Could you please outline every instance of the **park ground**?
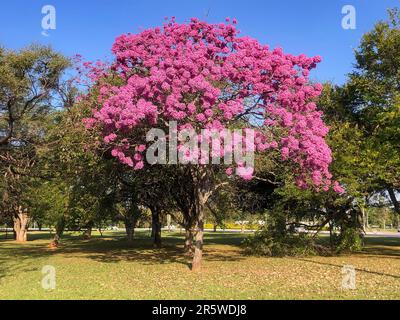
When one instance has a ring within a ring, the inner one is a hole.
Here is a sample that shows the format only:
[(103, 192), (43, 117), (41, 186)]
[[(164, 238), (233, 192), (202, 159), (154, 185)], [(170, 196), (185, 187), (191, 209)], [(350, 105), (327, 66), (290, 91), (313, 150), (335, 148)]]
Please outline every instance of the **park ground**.
[[(106, 232), (103, 237), (97, 234), (90, 240), (82, 240), (78, 233), (68, 233), (64, 239), (60, 248), (51, 250), (48, 246), (50, 237), (48, 233), (34, 233), (30, 235), (30, 241), (25, 244), (18, 244), (12, 240), (0, 240), (0, 299), (400, 299), (400, 237), (369, 236), (366, 240), (366, 248), (361, 252), (352, 254), (327, 257), (279, 258), (245, 256), (240, 244), (245, 235), (237, 233), (207, 232), (203, 268), (201, 272), (195, 274), (189, 270), (190, 260), (182, 254), (182, 234), (163, 232), (164, 246), (161, 250), (153, 249), (148, 232), (143, 231), (137, 234), (133, 245), (127, 245), (122, 232)], [(353, 265), (356, 271), (356, 290), (342, 290), (343, 265)], [(46, 265), (54, 266), (56, 271), (56, 289), (48, 291), (44, 290), (41, 284), (43, 276), (42, 269)], [(5, 236), (0, 234), (1, 239)]]

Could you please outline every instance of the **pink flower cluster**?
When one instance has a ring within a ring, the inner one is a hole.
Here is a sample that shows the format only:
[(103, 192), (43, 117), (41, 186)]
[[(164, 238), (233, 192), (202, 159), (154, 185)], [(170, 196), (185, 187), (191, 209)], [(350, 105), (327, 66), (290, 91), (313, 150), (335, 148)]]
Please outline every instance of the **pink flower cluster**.
[[(92, 118), (86, 120), (86, 126), (100, 126), (104, 133), (104, 142), (113, 146), (112, 154), (124, 163), (138, 169), (143, 167), (143, 160), (145, 128), (160, 126), (169, 121), (177, 121), (180, 126), (189, 126), (197, 130), (204, 128), (224, 129), (246, 121), (257, 129), (254, 151), (262, 153), (275, 148), (280, 151), (282, 159), (296, 164), (298, 177), (297, 182), (300, 187), (308, 187), (311, 181), (314, 186), (327, 190), (333, 185), (328, 167), (332, 160), (331, 152), (324, 139), (328, 131), (321, 118), (321, 114), (312, 101), (320, 95), (322, 88), (321, 84), (310, 84), (308, 77), (311, 70), (322, 60), (318, 57), (297, 56), (286, 54), (279, 48), (273, 50), (249, 37), (240, 37), (236, 26), (236, 21), (210, 25), (193, 17), (189, 23), (179, 24), (173, 19), (162, 26), (146, 30), (138, 34), (126, 34), (118, 36), (112, 48), (115, 59), (109, 71), (109, 76), (119, 81), (104, 81), (100, 83), (119, 83), (118, 85), (102, 84), (99, 90), (99, 108), (95, 109)], [(341, 186), (334, 184), (337, 192)], [(231, 168), (227, 168), (227, 174), (231, 174)], [(247, 171), (246, 177), (251, 178)]]

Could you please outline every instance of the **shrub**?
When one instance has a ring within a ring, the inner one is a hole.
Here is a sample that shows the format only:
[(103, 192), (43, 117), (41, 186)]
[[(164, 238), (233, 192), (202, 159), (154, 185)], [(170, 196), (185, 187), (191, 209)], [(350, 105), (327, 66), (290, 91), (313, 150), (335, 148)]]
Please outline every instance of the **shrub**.
[(279, 257), (288, 256), (305, 256), (322, 254), (326, 254), (328, 251), (324, 247), (315, 244), (313, 239), (306, 234), (297, 234), (284, 232), (284, 233), (275, 231), (272, 229), (267, 227), (262, 229), (244, 240), (243, 244), (245, 248), (245, 253), (261, 256)]
[(353, 228), (347, 228), (343, 230), (342, 230), (340, 234), (338, 235), (334, 235), (333, 242), (335, 246), (336, 250), (337, 253), (346, 252), (350, 252), (359, 251), (362, 249), (363, 245), (363, 238), (361, 233), (360, 230)]

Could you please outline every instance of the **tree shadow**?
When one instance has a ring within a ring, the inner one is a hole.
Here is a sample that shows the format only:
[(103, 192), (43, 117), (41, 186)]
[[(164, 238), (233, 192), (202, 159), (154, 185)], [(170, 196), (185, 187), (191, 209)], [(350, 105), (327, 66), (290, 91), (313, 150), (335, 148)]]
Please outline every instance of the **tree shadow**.
[(360, 253), (366, 257), (379, 256), (388, 256), (395, 259), (400, 259), (400, 237), (365, 237), (365, 245), (366, 245)]
[[(305, 258), (295, 258), (295, 259), (300, 261), (307, 262), (315, 264), (329, 266), (336, 267), (340, 269), (343, 269), (343, 265), (339, 265), (332, 263), (317, 261)], [(387, 273), (380, 272), (367, 270), (359, 268), (355, 268), (356, 271), (372, 274), (377, 275), (391, 277), (395, 279), (400, 279), (400, 275), (387, 274)]]
[[(174, 263), (183, 265), (190, 269), (192, 257), (185, 254), (183, 248), (183, 237), (179, 234), (168, 234), (163, 237), (163, 244), (162, 248), (154, 248), (150, 238), (147, 236), (147, 232), (137, 233), (136, 237), (132, 243), (127, 242), (123, 233), (110, 234), (103, 237), (95, 236), (91, 239), (87, 240), (82, 239), (79, 235), (73, 234), (66, 234), (63, 238), (60, 247), (55, 249), (50, 249), (44, 240), (51, 240), (50, 234), (32, 234), (28, 243), (24, 244), (19, 244), (10, 240), (10, 241), (0, 241), (0, 279), (11, 272), (19, 272), (28, 271), (18, 265), (19, 260), (53, 257), (56, 255), (63, 255), (69, 258), (82, 257), (104, 263), (117, 263), (122, 261), (131, 262), (138, 262), (144, 265), (161, 265)], [(203, 256), (206, 261), (237, 261), (244, 259), (235, 248), (240, 245), (242, 238), (234, 235), (211, 235), (206, 234)], [(208, 247), (208, 245), (232, 245), (234, 249), (229, 251), (216, 248)], [(15, 264), (9, 261), (14, 260)], [(7, 260), (7, 264), (2, 262)], [(2, 246), (3, 242), (7, 245)]]
[[(151, 265), (176, 263), (181, 264), (189, 268), (191, 267), (191, 257), (185, 254), (183, 247), (183, 239), (168, 237), (163, 239), (163, 246), (155, 249), (149, 239), (135, 239), (131, 244), (127, 243), (125, 239), (112, 239), (108, 238), (85, 241), (78, 241), (70, 242), (61, 248), (57, 249), (55, 253), (65, 254), (69, 256), (84, 254), (86, 258), (105, 263), (116, 263), (121, 261), (134, 262), (139, 262), (144, 265)], [(237, 261), (245, 258), (239, 255), (227, 254), (223, 251), (206, 247), (210, 244), (226, 244), (229, 239), (222, 241), (215, 239), (206, 239), (203, 255), (206, 261)]]
[[(6, 242), (4, 241), (0, 243), (0, 279), (6, 276), (11, 273), (28, 272), (37, 269), (27, 268), (25, 264), (19, 263), (23, 260), (33, 259), (47, 257), (45, 256), (51, 257), (51, 252), (46, 249), (43, 244), (31, 242), (26, 243), (22, 244), (11, 240)], [(2, 246), (3, 242), (7, 244), (6, 246)]]

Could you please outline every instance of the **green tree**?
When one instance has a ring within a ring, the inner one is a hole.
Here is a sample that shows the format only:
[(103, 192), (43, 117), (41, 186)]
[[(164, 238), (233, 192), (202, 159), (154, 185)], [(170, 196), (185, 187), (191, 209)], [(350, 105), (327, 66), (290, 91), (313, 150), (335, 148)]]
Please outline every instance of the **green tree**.
[(27, 240), (27, 232), (31, 216), (31, 209), (29, 205), (29, 187), (42, 175), (37, 170), (38, 166), (40, 149), (45, 140), (49, 113), (63, 101), (66, 96), (59, 96), (59, 89), (64, 86), (62, 77), (69, 64), (68, 60), (48, 47), (38, 46), (32, 46), (18, 51), (0, 49), (0, 173), (4, 177), (2, 195), (3, 205), (6, 209), (7, 214), (13, 219), (15, 236), (16, 240), (23, 242)]
[(377, 191), (387, 190), (398, 214), (400, 214), (400, 206), (395, 195), (400, 188), (400, 60), (400, 11), (392, 8), (389, 12), (389, 20), (377, 23), (374, 28), (363, 36), (361, 43), (356, 53), (356, 64), (354, 72), (350, 74), (349, 81), (344, 88), (344, 96), (345, 106), (353, 116), (353, 123), (358, 125), (362, 135), (363, 143), (361, 147), (364, 151), (363, 158), (363, 168), (369, 172), (368, 181)]

